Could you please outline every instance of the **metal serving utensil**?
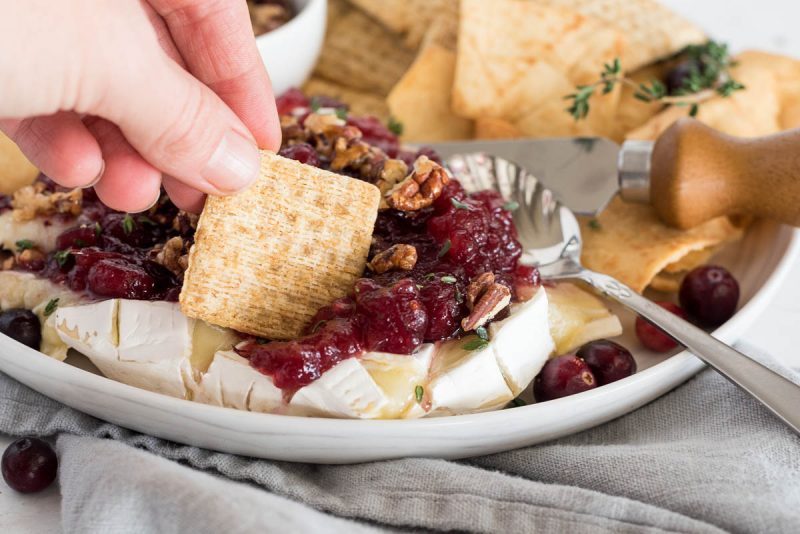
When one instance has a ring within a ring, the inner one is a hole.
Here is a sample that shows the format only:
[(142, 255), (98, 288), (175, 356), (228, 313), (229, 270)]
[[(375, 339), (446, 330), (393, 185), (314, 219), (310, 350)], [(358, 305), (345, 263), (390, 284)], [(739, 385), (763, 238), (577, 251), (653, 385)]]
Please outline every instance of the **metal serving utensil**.
[(718, 340), (699, 328), (666, 310), (609, 276), (591, 271), (583, 267), (580, 262), (582, 243), (580, 228), (574, 213), (565, 206), (528, 171), (504, 159), (481, 153), (453, 155), (445, 163), (469, 192), (491, 188), (499, 191), (506, 200), (520, 204), (513, 215), (524, 250), (520, 262), (537, 266), (543, 279), (583, 281), (601, 294), (619, 303), (652, 322), (683, 345), (691, 352), (764, 405), (796, 432), (800, 434), (800, 388), (787, 379)]

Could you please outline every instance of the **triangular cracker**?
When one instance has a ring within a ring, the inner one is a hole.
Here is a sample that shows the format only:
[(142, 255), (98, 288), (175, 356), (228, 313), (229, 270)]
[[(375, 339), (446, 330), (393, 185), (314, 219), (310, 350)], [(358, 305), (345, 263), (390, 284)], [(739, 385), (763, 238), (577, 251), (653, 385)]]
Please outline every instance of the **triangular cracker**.
[(298, 336), (319, 308), (351, 292), (355, 281), (362, 274), (370, 244), (380, 196), (378, 189), (371, 184), (329, 172), (263, 151), (260, 178), (245, 191), (232, 196), (208, 198), (199, 222), (180, 297), (181, 309), (188, 316), (243, 332), (271, 339), (290, 339)]

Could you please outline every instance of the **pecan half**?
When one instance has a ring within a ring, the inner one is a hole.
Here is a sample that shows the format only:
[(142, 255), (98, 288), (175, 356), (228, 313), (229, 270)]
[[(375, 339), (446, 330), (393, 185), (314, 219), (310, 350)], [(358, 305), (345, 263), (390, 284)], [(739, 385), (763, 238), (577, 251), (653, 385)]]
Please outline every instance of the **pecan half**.
[(415, 162), (412, 172), (401, 182), (385, 194), (389, 207), (404, 211), (416, 211), (429, 206), (440, 196), (443, 189), (450, 179), (445, 169), (425, 156), (420, 156)]
[(387, 200), (385, 196), (387, 193), (408, 175), (408, 167), (403, 160), (395, 159), (386, 159), (383, 164), (375, 184), (381, 192), (381, 201), (380, 208), (385, 209), (389, 207)]
[(417, 260), (417, 252), (414, 246), (403, 244), (397, 244), (375, 255), (372, 260), (368, 265), (371, 270), (379, 274), (384, 273), (392, 269), (412, 270), (416, 264)]
[(336, 138), (334, 146), (333, 158), (330, 165), (331, 170), (338, 171), (348, 168), (358, 168), (366, 161), (370, 153), (370, 145), (365, 142), (358, 139), (350, 141), (343, 137)]
[(154, 261), (162, 265), (175, 274), (179, 276), (184, 273), (188, 266), (188, 250), (191, 245), (185, 245), (183, 238), (177, 236), (170, 239), (162, 245), (156, 246), (151, 253), (154, 255)]
[(38, 183), (21, 188), (15, 192), (12, 199), (13, 216), (14, 220), (19, 222), (31, 220), (40, 215), (52, 215), (56, 213), (77, 216), (81, 214), (82, 196), (81, 188), (65, 192), (53, 192), (45, 190), (44, 184)]
[(511, 300), (511, 292), (509, 288), (495, 281), (494, 273), (488, 272), (480, 275), (473, 280), (467, 288), (465, 298), (470, 314), (461, 321), (462, 328), (465, 332), (476, 329), (484, 325), (510, 304)]
[(281, 116), (280, 120), (282, 133), (282, 139), (285, 144), (290, 145), (307, 141), (308, 135), (305, 129), (299, 122), (297, 118), (292, 116)]

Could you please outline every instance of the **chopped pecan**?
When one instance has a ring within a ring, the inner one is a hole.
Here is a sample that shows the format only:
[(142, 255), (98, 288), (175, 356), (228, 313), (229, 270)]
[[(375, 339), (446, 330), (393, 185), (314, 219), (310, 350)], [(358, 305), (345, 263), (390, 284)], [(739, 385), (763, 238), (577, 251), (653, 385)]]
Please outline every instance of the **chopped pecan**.
[(308, 137), (307, 133), (296, 117), (285, 115), (280, 118), (283, 142), (288, 145), (290, 145), (307, 141)]
[(179, 276), (184, 273), (188, 266), (188, 249), (192, 246), (185, 244), (183, 238), (177, 236), (170, 239), (162, 245), (156, 246), (150, 254), (154, 254), (154, 261), (162, 265), (175, 274)]
[(414, 246), (403, 244), (397, 244), (375, 255), (372, 260), (368, 265), (371, 270), (379, 274), (384, 273), (392, 269), (412, 270), (416, 264), (417, 260), (417, 252)]
[(46, 260), (46, 255), (40, 250), (36, 248), (29, 248), (18, 252), (16, 259), (16, 264), (24, 268), (31, 270), (38, 270), (44, 268)]
[(470, 313), (461, 323), (464, 332), (476, 329), (484, 325), (510, 304), (511, 298), (511, 292), (509, 288), (495, 281), (494, 273), (488, 272), (477, 276), (467, 287), (465, 300)]
[(191, 233), (196, 230), (199, 219), (199, 215), (181, 210), (174, 218), (172, 222), (172, 229), (179, 232), (182, 235), (186, 235)]
[[(311, 113), (306, 118), (304, 122), (305, 128), (312, 134), (317, 135), (324, 134), (327, 132), (339, 132), (338, 128), (343, 128), (346, 124), (344, 120), (343, 120), (333, 113)], [(331, 127), (337, 127), (336, 129), (332, 129)]]
[(405, 179), (385, 194), (389, 206), (402, 211), (416, 211), (429, 206), (440, 196), (443, 189), (450, 179), (445, 169), (424, 155), (417, 158), (412, 171)]
[(31, 220), (40, 215), (52, 215), (57, 213), (77, 216), (81, 214), (82, 196), (81, 188), (65, 192), (54, 192), (46, 190), (41, 182), (21, 188), (14, 193), (12, 200), (13, 216), (14, 220), (19, 222)]
[(388, 208), (388, 203), (385, 196), (395, 185), (408, 175), (408, 167), (404, 161), (397, 159), (386, 159), (383, 163), (381, 170), (375, 183), (382, 195), (381, 204), (381, 208)]
[(309, 136), (312, 143), (319, 154), (325, 157), (331, 156), (338, 139), (343, 137), (349, 143), (362, 137), (361, 131), (356, 127), (347, 125), (343, 126), (336, 124), (326, 126), (320, 133), (314, 133), (309, 130)]
[(370, 145), (360, 140), (347, 141), (344, 137), (340, 137), (335, 141), (334, 152), (334, 156), (330, 165), (331, 170), (338, 171), (348, 168), (359, 168), (366, 160), (370, 153)]

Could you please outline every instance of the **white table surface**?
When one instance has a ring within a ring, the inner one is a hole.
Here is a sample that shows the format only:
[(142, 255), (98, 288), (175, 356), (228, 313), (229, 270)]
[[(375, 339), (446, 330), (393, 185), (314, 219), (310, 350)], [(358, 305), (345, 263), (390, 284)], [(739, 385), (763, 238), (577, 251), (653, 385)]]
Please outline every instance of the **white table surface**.
[[(730, 44), (735, 50), (758, 48), (800, 57), (800, 35), (796, 28), (800, 15), (800, 3), (783, 0), (761, 0), (754, 2), (739, 0), (660, 0), (665, 4), (703, 25), (711, 35)], [(795, 348), (800, 339), (792, 334), (800, 322), (800, 263), (794, 268), (768, 310), (741, 338), (775, 356), (791, 367), (800, 367), (800, 352)], [(7, 534), (43, 534), (61, 531), (60, 512), (60, 494), (56, 486), (40, 494), (23, 496), (8, 488), (0, 477), (0, 532)], [(13, 440), (0, 434), (0, 452)]]

